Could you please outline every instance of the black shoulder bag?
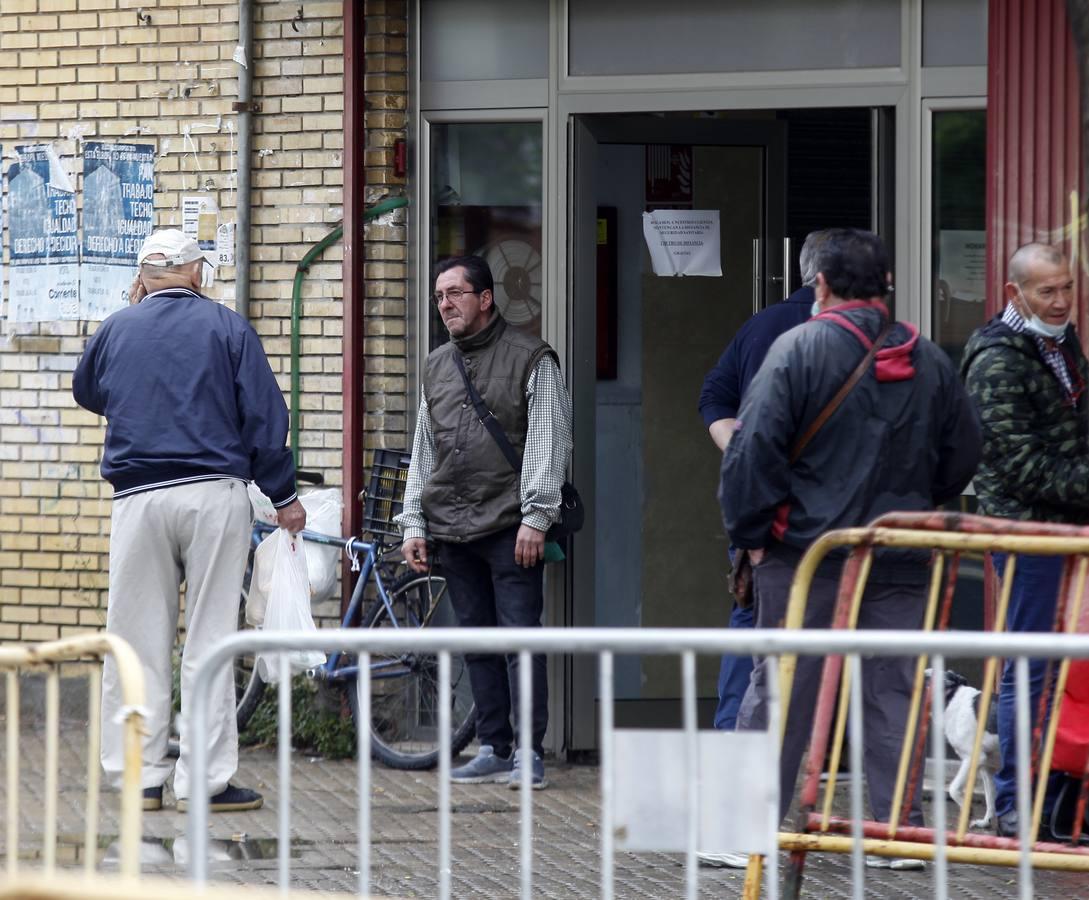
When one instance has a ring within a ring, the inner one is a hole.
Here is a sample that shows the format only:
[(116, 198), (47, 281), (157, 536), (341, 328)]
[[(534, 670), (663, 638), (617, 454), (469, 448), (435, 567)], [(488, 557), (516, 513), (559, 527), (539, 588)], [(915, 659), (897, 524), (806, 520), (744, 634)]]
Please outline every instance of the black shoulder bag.
[[(487, 407), (468, 375), (461, 354), (455, 352), (453, 356), (458, 369), (463, 379), (481, 425), (487, 430), (515, 472), (521, 474), (521, 463), (513, 446), (499, 422)], [(550, 527), (546, 534), (546, 541), (560, 542), (583, 527), (585, 515), (584, 507), (576, 488), (566, 480), (561, 487), (560, 518)]]

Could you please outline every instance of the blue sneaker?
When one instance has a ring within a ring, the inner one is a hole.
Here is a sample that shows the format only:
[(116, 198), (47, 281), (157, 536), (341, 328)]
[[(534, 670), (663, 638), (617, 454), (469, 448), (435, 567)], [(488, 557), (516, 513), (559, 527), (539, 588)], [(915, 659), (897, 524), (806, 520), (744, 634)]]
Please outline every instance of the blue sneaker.
[(466, 764), (453, 769), (450, 776), (451, 783), (460, 784), (503, 783), (509, 779), (514, 763), (512, 757), (504, 758), (496, 755), (491, 745), (481, 745), (476, 757)]
[[(263, 796), (254, 790), (232, 786), (228, 784), (224, 790), (209, 798), (209, 811), (214, 813), (219, 812), (232, 812), (254, 810), (263, 807)], [(188, 800), (184, 798), (178, 798), (176, 807), (179, 812), (188, 812)]]
[[(548, 785), (545, 778), (543, 761), (540, 755), (534, 751), (530, 751), (532, 758), (532, 765), (531, 785), (533, 790), (542, 790)], [(521, 788), (522, 771), (521, 767), (524, 759), (523, 750), (519, 749), (514, 752), (513, 765), (509, 779), (509, 788), (516, 791)]]
[(142, 807), (144, 811), (156, 811), (162, 809), (163, 791), (163, 785), (152, 787), (144, 788), (142, 798)]

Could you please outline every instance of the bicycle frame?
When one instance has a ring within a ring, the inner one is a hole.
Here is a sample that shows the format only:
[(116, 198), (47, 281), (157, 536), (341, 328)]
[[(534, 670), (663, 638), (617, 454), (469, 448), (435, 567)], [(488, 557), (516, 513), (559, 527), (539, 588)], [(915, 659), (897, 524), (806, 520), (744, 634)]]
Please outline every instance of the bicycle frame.
[[(377, 542), (368, 542), (352, 538), (334, 537), (304, 530), (300, 533), (306, 541), (320, 545), (336, 547), (348, 554), (353, 561), (353, 571), (358, 567), (359, 573), (347, 608), (341, 622), (341, 628), (360, 627), (351, 623), (361, 620), (366, 586), (373, 576), (380, 602), (384, 605), (393, 627), (400, 628), (382, 576), (381, 567), (387, 547)], [(344, 651), (334, 651), (322, 666), (306, 671), (309, 677), (331, 682), (348, 682), (358, 677), (359, 665), (338, 666)], [(371, 679), (402, 677), (404, 673), (403, 654), (396, 659), (371, 663)], [(275, 531), (277, 526), (255, 521), (251, 541), (255, 549), (264, 536)], [(411, 623), (411, 627), (418, 628), (424, 623)]]

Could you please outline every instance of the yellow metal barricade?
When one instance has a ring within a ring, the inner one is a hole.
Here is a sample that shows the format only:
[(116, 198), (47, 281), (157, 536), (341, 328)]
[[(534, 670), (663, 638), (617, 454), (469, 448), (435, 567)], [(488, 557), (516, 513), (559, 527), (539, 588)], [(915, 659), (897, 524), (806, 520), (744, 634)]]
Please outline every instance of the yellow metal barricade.
[[(933, 553), (923, 629), (929, 631), (947, 628), (961, 554), (1008, 554), (993, 623), (994, 632), (1003, 632), (1019, 553), (1066, 558), (1055, 613), (1055, 632), (1077, 633), (1089, 607), (1085, 597), (1089, 570), (1089, 528), (935, 512), (888, 514), (865, 528), (844, 529), (825, 534), (810, 547), (795, 571), (784, 628), (802, 629), (811, 585), (820, 564), (832, 549), (850, 548), (840, 582), (831, 628), (855, 628), (876, 548), (918, 549)], [(907, 824), (908, 813), (923, 771), (931, 698), (926, 656), (917, 659), (908, 718), (905, 727), (889, 823), (832, 816), (832, 800), (844, 742), (851, 677), (840, 656), (827, 656), (825, 660), (809, 749), (809, 759), (798, 807), (796, 832), (780, 832), (780, 847), (792, 853), (787, 878), (788, 896), (800, 893), (805, 854), (811, 851), (851, 853), (859, 833), (866, 854), (926, 860), (935, 858), (935, 829)], [(943, 832), (942, 851), (948, 861), (1017, 867), (1022, 861), (1018, 839), (968, 832), (973, 788), (998, 671), (998, 658), (986, 659), (965, 801), (953, 829)], [(1033, 711), (1038, 737), (1033, 747), (1031, 771), (1036, 774), (1049, 772), (1071, 660), (1063, 658), (1054, 676), (1049, 662), (1039, 709)], [(1034, 842), (1031, 857), (1032, 868), (1089, 872), (1089, 847), (1079, 846), (1081, 820), (1075, 822), (1070, 844)], [(1028, 834), (1037, 836), (1041, 821), (1047, 778), (1035, 777)], [(798, 657), (785, 654), (780, 661), (780, 683), (785, 705), (790, 701)], [(758, 897), (761, 878), (761, 860), (751, 859), (745, 897)], [(823, 802), (819, 802), (822, 763), (830, 752)], [(945, 803), (945, 783), (935, 787), (935, 803)], [(1082, 780), (1081, 801), (1083, 805), (1089, 782), (1089, 771)], [(787, 709), (780, 719), (785, 734)]]
[[(19, 673), (44, 671), (46, 675), (43, 843), (42, 861), (45, 878), (53, 875), (56, 866), (59, 745), (60, 669), (62, 663), (92, 659), (100, 661), (110, 654), (116, 663), (125, 712), (123, 722), (125, 755), (120, 800), (120, 874), (128, 879), (138, 877), (142, 808), (141, 771), (141, 746), (143, 730), (144, 680), (142, 666), (130, 645), (120, 638), (106, 634), (94, 634), (35, 645), (0, 647), (0, 669), (6, 676), (6, 818), (7, 874), (11, 880), (18, 874), (19, 842), (19, 750), (20, 718)], [(97, 846), (100, 791), (100, 740), (101, 666), (90, 668), (85, 831), (85, 847)], [(0, 890), (0, 896), (19, 896), (20, 885), (12, 880)], [(86, 853), (85, 873), (93, 874), (96, 862), (94, 852)]]

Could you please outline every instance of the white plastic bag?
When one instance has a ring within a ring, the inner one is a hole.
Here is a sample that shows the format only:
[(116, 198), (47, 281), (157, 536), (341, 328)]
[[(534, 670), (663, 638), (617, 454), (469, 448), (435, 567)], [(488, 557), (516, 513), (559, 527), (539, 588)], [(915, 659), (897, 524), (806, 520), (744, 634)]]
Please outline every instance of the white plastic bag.
[[(305, 551), (302, 540), (281, 528), (272, 537), (276, 538), (273, 572), (263, 626), (264, 631), (316, 631), (310, 610), (310, 596)], [(279, 682), (281, 650), (258, 654), (256, 661), (258, 673), (268, 683)], [(287, 651), (292, 671), (299, 671), (321, 665), (325, 660), (325, 655), (317, 651)]]
[(278, 524), (278, 516), (271, 500), (251, 481), (247, 486), (248, 493), (255, 519), (274, 526)]
[[(340, 488), (323, 488), (303, 491), (298, 498), (307, 512), (306, 530), (333, 537), (340, 535), (343, 502)], [(329, 546), (306, 541), (306, 555), (312, 601), (319, 602), (328, 599), (335, 591), (341, 551), (340, 546)]]
[(278, 532), (282, 529), (278, 529), (265, 536), (255, 551), (249, 587), (246, 597), (245, 614), (247, 623), (254, 627), (259, 627), (263, 624), (267, 607), (268, 596), (273, 578), (277, 549), (279, 545)]

